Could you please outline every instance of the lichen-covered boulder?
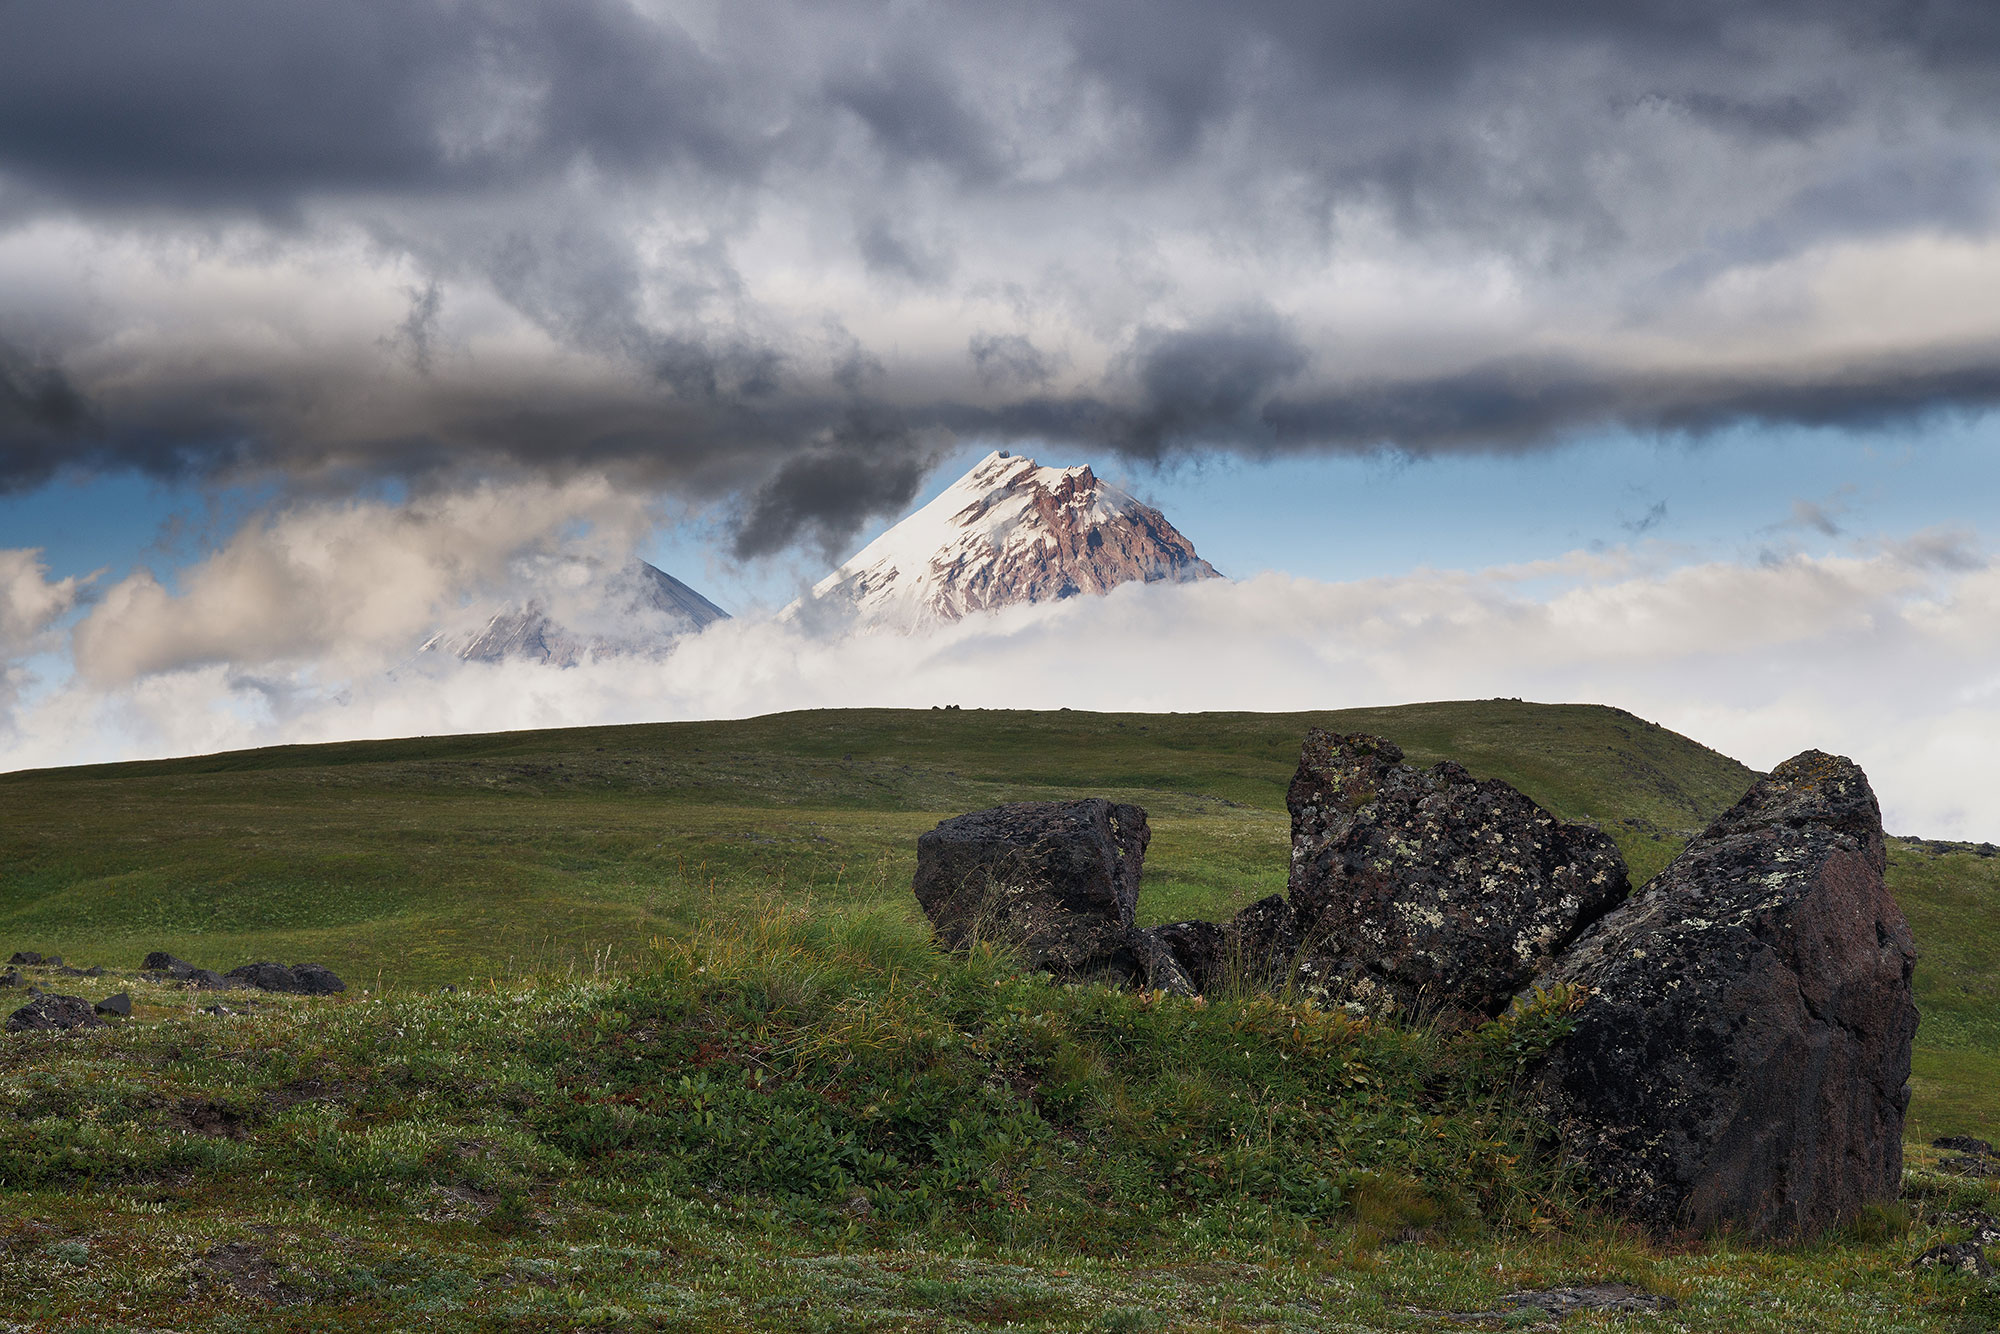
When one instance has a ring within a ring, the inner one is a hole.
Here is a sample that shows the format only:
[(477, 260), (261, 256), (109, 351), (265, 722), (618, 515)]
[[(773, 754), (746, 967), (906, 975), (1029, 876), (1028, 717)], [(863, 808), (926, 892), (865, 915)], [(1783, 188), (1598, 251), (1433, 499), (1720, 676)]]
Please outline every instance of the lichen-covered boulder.
[(1461, 1024), (1497, 1014), (1592, 922), (1624, 899), (1630, 889), (1626, 867), (1612, 840), (1595, 828), (1561, 821), (1503, 781), (1477, 779), (1449, 760), (1423, 771), (1403, 763), (1402, 750), (1382, 738), (1310, 731), (1287, 796), (1292, 822), (1289, 900), (1302, 941), (1293, 977), (1304, 993), (1376, 1013), (1421, 1013)]
[(1613, 1207), (1660, 1233), (1726, 1228), (1751, 1237), (1804, 1236), (1841, 1223), (1870, 1201), (1892, 1199), (1899, 1187), (1911, 1046), (1918, 1019), (1910, 990), (1915, 954), (1908, 925), (1884, 884), (1884, 842), (1877, 801), (1862, 770), (1846, 759), (1808, 750), (1759, 782), (1635, 897), (1598, 923), (1544, 980), (1575, 989), (1575, 1024), (1535, 1076), (1530, 1096), (1566, 1156), (1581, 1167)]
[(45, 992), (13, 1012), (4, 1026), (8, 1032), (71, 1030), (105, 1027), (91, 1002), (80, 997)]
[(1160, 963), (1156, 941), (1135, 939), (1134, 914), (1149, 832), (1145, 811), (1135, 806), (1090, 799), (1072, 801), (1012, 803), (955, 817), (920, 836), (913, 888), (941, 946), (959, 950), (980, 939), (1015, 950), (1027, 966), (1070, 979), (1110, 974), (1108, 979), (1145, 982)]

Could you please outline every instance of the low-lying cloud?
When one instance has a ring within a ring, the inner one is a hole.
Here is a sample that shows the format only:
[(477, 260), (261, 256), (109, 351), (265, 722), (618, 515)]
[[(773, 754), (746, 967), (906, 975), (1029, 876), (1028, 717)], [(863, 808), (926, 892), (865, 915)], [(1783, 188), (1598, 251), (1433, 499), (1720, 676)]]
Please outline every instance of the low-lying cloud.
[[(1763, 769), (1808, 746), (1850, 754), (1870, 770), (1895, 831), (1945, 837), (2000, 838), (2000, 570), (1972, 533), (1928, 532), (1835, 554), (1673, 565), (1648, 546), (1480, 571), (1420, 570), (1396, 577), (1335, 584), (1268, 573), (1236, 582), (1121, 587), (1109, 595), (973, 617), (929, 635), (819, 635), (798, 624), (749, 619), (719, 623), (660, 659), (610, 658), (564, 669), (408, 652), (422, 609), (441, 600), (422, 588), (402, 597), (377, 634), (354, 633), (377, 612), (336, 596), (295, 647), (276, 654), (241, 636), (224, 659), (215, 605), (238, 600), (271, 612), (299, 586), (250, 578), (228, 562), (182, 582), (183, 592), (107, 596), (87, 620), (94, 643), (142, 645), (13, 710), (0, 762), (15, 767), (354, 737), (751, 715), (794, 708), (846, 706), (1301, 710), (1494, 695), (1613, 704), (1665, 724)], [(284, 535), (278, 523), (241, 537), (244, 563)], [(433, 550), (428, 526), (388, 533), (421, 553)], [(203, 629), (190, 637), (162, 633), (177, 616)]]

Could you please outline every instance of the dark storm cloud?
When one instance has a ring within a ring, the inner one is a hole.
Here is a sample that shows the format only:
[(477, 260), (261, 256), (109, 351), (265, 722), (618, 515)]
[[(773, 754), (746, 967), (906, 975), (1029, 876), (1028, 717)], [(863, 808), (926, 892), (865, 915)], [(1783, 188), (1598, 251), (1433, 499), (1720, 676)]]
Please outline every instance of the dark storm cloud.
[(871, 516), (902, 510), (915, 495), (932, 458), (920, 454), (906, 425), (892, 418), (877, 418), (856, 412), (821, 445), (786, 459), (772, 477), (751, 495), (738, 527), (733, 549), (740, 559), (769, 555), (805, 536), (815, 539), (828, 561), (838, 560), (842, 543)]
[(83, 8), (52, 4), (10, 4), (0, 15), (0, 170), (51, 195), (91, 204), (284, 209), (315, 195), (352, 190), (430, 195), (484, 190), (561, 171), (582, 157), (608, 171), (647, 171), (683, 161), (733, 176), (753, 170), (761, 152), (755, 132), (725, 109), (727, 77), (677, 26), (643, 18), (621, 0), (582, 0), (557, 7), (520, 0), (369, 0), (297, 5), (247, 0), (107, 0)]
[[(1151, 459), (1190, 449), (1519, 451), (1606, 427), (1696, 433), (1746, 421), (1858, 427), (2000, 401), (2000, 357), (1974, 334), (1837, 361), (1807, 353), (1761, 374), (1658, 369), (1637, 356), (1531, 355), (1433, 314), (1436, 353), (1392, 372), (1352, 322), (1335, 338), (1291, 314), (1292, 283), (1361, 245), (1375, 219), (1409, 255), (1505, 269), (1532, 313), (1588, 294), (1635, 324), (1736, 268), (1780, 263), (1816, 245), (1922, 232), (1984, 238), (1996, 230), (2000, 8), (1975, 0), (1505, 0), (1243, 0), (996, 0), (974, 4), (457, 0), (105, 0), (0, 6), (0, 241), (48, 219), (153, 241), (249, 227), (275, 249), (356, 233), (397, 262), (409, 302), (363, 348), (421, 382), (385, 392), (376, 362), (312, 351), (295, 367), (137, 346), (113, 292), (62, 327), (41, 328), (0, 288), (0, 335), (37, 355), (0, 353), (0, 486), (31, 486), (60, 468), (310, 477), (609, 466), (644, 484), (742, 498), (738, 554), (760, 556), (801, 539), (827, 546), (913, 495), (940, 430), (1050, 438)], [(595, 369), (564, 381), (487, 368), (450, 330), (489, 295)], [(920, 305), (929, 349), (905, 347), (892, 317), (849, 309), (817, 270), (841, 265), (874, 284), (877, 306)], [(1189, 254), (1248, 275), (1180, 286)], [(767, 244), (774, 216), (811, 220), (791, 249)]]

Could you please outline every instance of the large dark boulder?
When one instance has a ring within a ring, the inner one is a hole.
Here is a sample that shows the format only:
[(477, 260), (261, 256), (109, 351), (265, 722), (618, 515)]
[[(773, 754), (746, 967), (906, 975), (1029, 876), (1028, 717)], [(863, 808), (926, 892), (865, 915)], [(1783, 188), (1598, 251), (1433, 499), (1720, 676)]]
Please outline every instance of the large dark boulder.
[(1846, 759), (1808, 750), (1758, 783), (1634, 898), (1599, 922), (1543, 981), (1575, 989), (1575, 1025), (1538, 1072), (1530, 1096), (1566, 1156), (1581, 1167), (1612, 1206), (1660, 1233), (1728, 1229), (1750, 1237), (1799, 1236), (1832, 1227), (1899, 1189), (1911, 1045), (1918, 1021), (1910, 990), (1915, 954), (1907, 922), (1884, 885), (1884, 841), (1876, 799), (1862, 770)]
[(1423, 771), (1403, 763), (1400, 749), (1384, 739), (1313, 730), (1307, 736), (1287, 800), (1292, 817), (1289, 900), (1303, 943), (1293, 972), (1294, 985), (1309, 995), (1375, 1013), (1419, 1013), (1462, 1024), (1497, 1014), (1590, 924), (1626, 897), (1630, 885), (1623, 860), (1610, 838), (1593, 827), (1561, 821), (1503, 781), (1474, 779), (1462, 766), (1447, 760)]
[(69, 1030), (103, 1027), (105, 1022), (98, 1016), (91, 1002), (79, 997), (44, 992), (12, 1013), (5, 1025), (8, 1032)]
[(302, 964), (287, 966), (273, 962), (260, 961), (240, 966), (223, 975), (225, 982), (276, 993), (316, 995), (345, 991), (345, 984), (329, 970), (318, 964)]
[(1151, 937), (1134, 932), (1134, 912), (1150, 830), (1143, 809), (1099, 799), (1013, 803), (948, 819), (919, 838), (914, 890), (941, 946), (960, 950), (981, 939), (1015, 950), (1026, 966), (1063, 977), (1147, 981), (1147, 974), (1171, 963), (1171, 954)]

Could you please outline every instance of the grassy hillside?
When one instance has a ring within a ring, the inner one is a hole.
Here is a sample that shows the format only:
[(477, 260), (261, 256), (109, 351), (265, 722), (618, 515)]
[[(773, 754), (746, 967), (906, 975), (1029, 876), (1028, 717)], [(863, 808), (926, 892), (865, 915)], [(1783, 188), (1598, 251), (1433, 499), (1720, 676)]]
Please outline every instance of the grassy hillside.
[(903, 919), (765, 914), (670, 944), (624, 979), (370, 998), (271, 998), (245, 1015), (205, 1016), (186, 995), (137, 982), (135, 1021), (89, 1035), (19, 1035), (0, 1045), (0, 1309), (14, 1331), (632, 1330), (1201, 1332), (1554, 1328), (1503, 1303), (1517, 1289), (1620, 1282), (1678, 1303), (1662, 1314), (1575, 1317), (1566, 1328), (1718, 1334), (1967, 1334), (1992, 1328), (2000, 1294), (1965, 1274), (1912, 1271), (1912, 1256), (1963, 1231), (1952, 1215), (2000, 1206), (2000, 1189), (1918, 1168), (1900, 1205), (1809, 1245), (1655, 1244), (1600, 1218), (1536, 1156), (1506, 1094), (1511, 1077), (1566, 1021), (1556, 1005), (1452, 1038), (1256, 998), (1205, 1003), (1041, 983), (989, 956), (943, 958)]
[[(0, 775), (0, 952), (25, 947), (128, 970), (154, 947), (222, 968), (255, 957), (326, 960), (356, 985), (343, 999), (261, 998), (246, 1014), (201, 1014), (209, 999), (126, 979), (36, 981), (93, 996), (129, 986), (136, 1018), (107, 1032), (0, 1042), (0, 1313), (18, 1329), (981, 1330), (1436, 1329), (1516, 1288), (1621, 1280), (1680, 1301), (1671, 1314), (1570, 1318), (1565, 1329), (1974, 1332), (2000, 1327), (2000, 1291), (1958, 1274), (1912, 1273), (1909, 1261), (1969, 1207), (2000, 1213), (2000, 1189), (1938, 1172), (1936, 1154), (1916, 1147), (1907, 1206), (1808, 1247), (1655, 1246), (1600, 1218), (1535, 1159), (1505, 1097), (1512, 1068), (1560, 1016), (1458, 1038), (1352, 1023), (1269, 1001), (1202, 1004), (1036, 984), (991, 958), (943, 959), (928, 948), (908, 893), (916, 835), (942, 817), (1007, 799), (1092, 794), (1139, 802), (1154, 818), (1142, 918), (1215, 915), (1283, 887), (1288, 825), (1282, 799), (1308, 725), (1382, 732), (1422, 763), (1448, 756), (1610, 831), (1643, 877), (1755, 779), (1742, 765), (1615, 709), (1483, 701), (1308, 715), (837, 711), (750, 720), (283, 748), (185, 760)], [(1890, 874), (1923, 949), (1913, 1135), (2000, 1132), (2000, 856), (1897, 839)], [(1537, 1327), (1521, 1312), (1477, 1327)]]
[(290, 747), (191, 759), (0, 775), (0, 943), (122, 964), (158, 947), (216, 964), (269, 955), (319, 958), (356, 977), (410, 985), (582, 966), (722, 914), (772, 890), (850, 909), (885, 905), (908, 912), (915, 836), (945, 816), (1005, 800), (1099, 793), (1146, 806), (1155, 830), (1141, 912), (1151, 922), (1222, 913), (1283, 887), (1288, 831), (1283, 799), (1307, 727), (1383, 732), (1423, 763), (1451, 756), (1481, 775), (1505, 778), (1564, 816), (1602, 822), (1643, 877), (1753, 779), (1740, 764), (1615, 709), (1489, 701), (1317, 714), (1122, 715), (996, 711), (822, 711), (745, 720)]
[[(1155, 831), (1140, 909), (1146, 922), (1221, 915), (1284, 886), (1288, 829), (1283, 796), (1309, 725), (1387, 734), (1421, 764), (1448, 757), (1513, 783), (1561, 815), (1598, 822), (1616, 838), (1638, 878), (1651, 874), (1756, 777), (1741, 764), (1617, 709), (1492, 700), (1309, 714), (1141, 714), (952, 710), (827, 710), (736, 721), (529, 732), (267, 749), (196, 758), (0, 775), (0, 954), (22, 947), (128, 968), (154, 948), (223, 968), (257, 957), (322, 960), (367, 989), (617, 969), (641, 957), (653, 937), (684, 935), (704, 922), (735, 920), (772, 894), (835, 911), (915, 914), (908, 888), (917, 835), (943, 817), (1004, 800), (1090, 794), (1134, 801), (1150, 810)], [(1899, 840), (1890, 873), (1922, 946), (1916, 1124), (1924, 1132), (2000, 1133), (2000, 859)]]

